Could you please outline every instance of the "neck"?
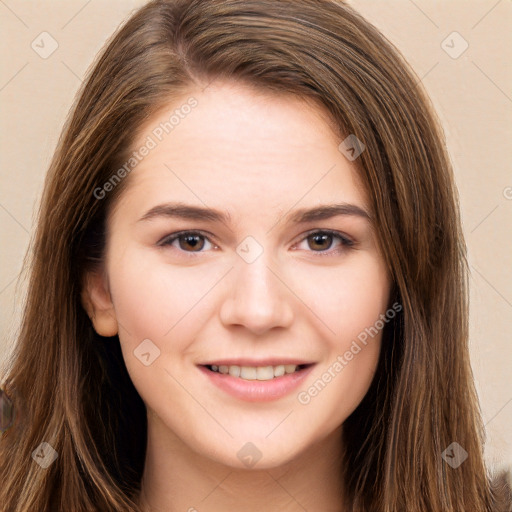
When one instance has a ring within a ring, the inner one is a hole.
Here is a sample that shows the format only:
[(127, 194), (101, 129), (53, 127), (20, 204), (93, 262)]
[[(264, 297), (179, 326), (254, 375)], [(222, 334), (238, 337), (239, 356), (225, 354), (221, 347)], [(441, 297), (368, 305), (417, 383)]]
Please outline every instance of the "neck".
[(145, 512), (224, 512), (228, 510), (239, 510), (245, 512), (259, 512), (263, 510), (270, 512), (340, 512), (346, 509), (342, 506), (342, 454), (341, 427), (317, 444), (308, 448), (294, 459), (269, 469), (241, 469), (228, 466), (193, 451), (178, 438), (154, 415), (148, 418), (147, 450), (140, 497), (140, 509)]

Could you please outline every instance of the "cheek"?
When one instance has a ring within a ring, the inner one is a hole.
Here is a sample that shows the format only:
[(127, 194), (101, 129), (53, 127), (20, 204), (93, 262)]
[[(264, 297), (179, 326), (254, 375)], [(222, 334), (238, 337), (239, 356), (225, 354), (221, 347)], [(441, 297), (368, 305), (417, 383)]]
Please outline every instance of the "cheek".
[(177, 308), (179, 299), (169, 292), (168, 282), (162, 275), (157, 273), (148, 265), (127, 256), (110, 274), (112, 299), (115, 307), (116, 316), (120, 325), (120, 336), (131, 342), (141, 341), (139, 337), (154, 339), (161, 338), (163, 330), (171, 328), (172, 314)]
[(311, 311), (324, 326), (327, 338), (334, 345), (341, 350), (355, 338), (365, 329), (375, 324), (381, 314), (385, 312), (388, 305), (390, 285), (386, 271), (380, 259), (371, 252), (360, 252), (351, 256), (342, 264), (337, 267), (331, 266), (322, 266), (297, 268), (294, 280), (298, 296), (310, 307)]
[(135, 384), (138, 380), (138, 375), (146, 369), (141, 363), (139, 346), (144, 342), (144, 354), (150, 351), (151, 361), (157, 353), (153, 368), (174, 366), (185, 359), (189, 353), (189, 347), (199, 335), (204, 323), (209, 317), (210, 299), (208, 293), (225, 272), (224, 268), (208, 268), (199, 266), (181, 267), (163, 263), (160, 258), (152, 257), (136, 249), (128, 249), (118, 255), (114, 255), (109, 263), (109, 282), (117, 320), (119, 325), (119, 336), (126, 365)]
[(389, 298), (390, 284), (389, 279), (381, 260), (369, 253), (360, 253), (346, 264), (335, 269), (318, 267), (308, 273), (308, 285), (301, 288), (301, 293), (306, 303), (312, 304), (311, 308), (324, 327), (325, 358), (315, 371), (309, 387), (301, 389), (297, 397), (299, 402), (310, 412), (314, 409), (324, 415), (324, 421), (333, 428), (343, 422), (359, 404), (370, 387), (378, 362), (383, 328), (392, 317), (385, 321)]
[(163, 263), (161, 255), (155, 254), (147, 256), (147, 251), (134, 249), (123, 252), (121, 257), (111, 261), (109, 273), (111, 290), (117, 317), (128, 336), (145, 337), (160, 339), (176, 328), (198, 304), (215, 282), (216, 276), (212, 272), (198, 266), (182, 267)]

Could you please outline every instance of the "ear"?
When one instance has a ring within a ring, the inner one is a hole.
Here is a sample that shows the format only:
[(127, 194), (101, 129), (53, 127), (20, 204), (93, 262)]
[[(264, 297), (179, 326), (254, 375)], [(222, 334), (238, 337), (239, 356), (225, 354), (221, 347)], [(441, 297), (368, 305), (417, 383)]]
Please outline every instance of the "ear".
[(100, 335), (106, 337), (115, 336), (118, 332), (118, 325), (115, 311), (111, 298), (107, 280), (103, 272), (99, 271), (90, 271), (84, 276), (81, 293), (81, 298), (82, 304), (93, 324), (95, 331)]

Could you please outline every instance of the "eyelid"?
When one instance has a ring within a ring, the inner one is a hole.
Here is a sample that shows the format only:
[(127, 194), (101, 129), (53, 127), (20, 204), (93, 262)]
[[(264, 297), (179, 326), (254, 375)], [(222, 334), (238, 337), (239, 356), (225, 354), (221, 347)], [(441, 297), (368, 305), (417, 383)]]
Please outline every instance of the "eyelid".
[(354, 249), (356, 245), (356, 241), (347, 235), (336, 230), (329, 229), (315, 228), (301, 235), (301, 239), (295, 243), (293, 247), (305, 241), (310, 236), (316, 234), (326, 234), (338, 239), (340, 243), (339, 247), (332, 248), (322, 251), (318, 251), (308, 250), (307, 253), (313, 254), (315, 258), (322, 257), (339, 257), (341, 256), (350, 250)]
[(316, 228), (308, 231), (300, 236), (302, 237), (298, 242), (302, 241), (313, 234), (319, 233), (332, 235), (332, 236), (340, 238), (341, 240), (349, 246), (352, 246), (356, 244), (356, 241), (351, 237), (342, 232), (336, 230), (330, 229)]
[[(198, 235), (203, 237), (209, 241), (214, 247), (219, 247), (212, 239), (215, 237), (210, 233), (205, 231), (194, 229), (190, 229), (188, 230), (183, 230), (171, 233), (166, 235), (157, 242), (156, 245), (164, 248), (171, 245), (174, 241), (182, 236), (187, 235)], [(178, 248), (178, 251), (186, 254), (191, 256), (202, 253), (203, 251), (193, 252), (195, 251), (184, 251)]]

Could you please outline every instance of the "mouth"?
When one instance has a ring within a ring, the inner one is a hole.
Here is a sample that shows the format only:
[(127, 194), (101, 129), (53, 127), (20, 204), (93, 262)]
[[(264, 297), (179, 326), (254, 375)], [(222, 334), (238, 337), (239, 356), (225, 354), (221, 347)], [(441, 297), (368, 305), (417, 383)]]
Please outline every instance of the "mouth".
[(304, 384), (316, 363), (305, 363), (301, 361), (282, 360), (249, 361), (251, 360), (242, 360), (230, 361), (226, 360), (197, 365), (202, 374), (207, 378), (206, 382), (237, 399), (246, 402), (271, 402), (288, 396), (298, 387)]
[(213, 364), (199, 365), (212, 373), (217, 373), (249, 381), (267, 381), (281, 378), (287, 375), (299, 373), (314, 365), (314, 363), (309, 363), (305, 364), (283, 364), (258, 366), (234, 365), (220, 364), (222, 365)]

